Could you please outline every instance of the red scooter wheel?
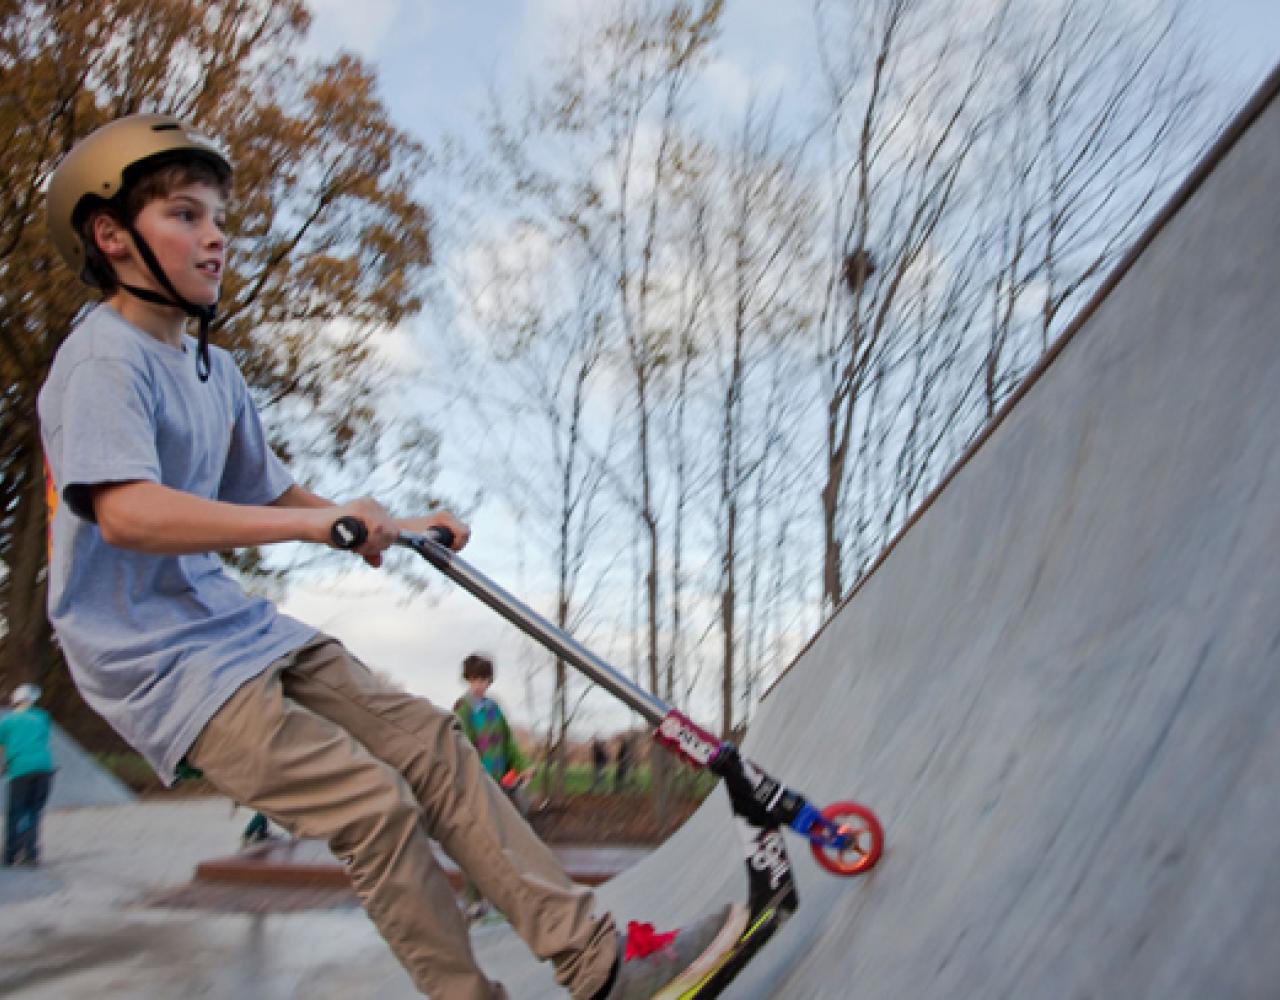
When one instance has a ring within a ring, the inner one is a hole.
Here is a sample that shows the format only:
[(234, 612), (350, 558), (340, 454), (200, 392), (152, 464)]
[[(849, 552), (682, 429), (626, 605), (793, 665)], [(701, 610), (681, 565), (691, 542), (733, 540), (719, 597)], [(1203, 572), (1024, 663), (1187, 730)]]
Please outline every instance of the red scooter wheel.
[(834, 802), (822, 811), (824, 818), (838, 826), (849, 839), (849, 844), (842, 849), (811, 841), (811, 849), (818, 864), (831, 873), (841, 876), (852, 876), (866, 871), (876, 864), (883, 850), (883, 832), (880, 822), (873, 812), (855, 801)]

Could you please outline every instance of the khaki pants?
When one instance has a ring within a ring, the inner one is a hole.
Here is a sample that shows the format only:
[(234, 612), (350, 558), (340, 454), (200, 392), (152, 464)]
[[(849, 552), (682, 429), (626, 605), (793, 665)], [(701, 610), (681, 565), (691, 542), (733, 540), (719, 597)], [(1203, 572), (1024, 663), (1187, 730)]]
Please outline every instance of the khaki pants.
[(466, 927), (447, 878), (435, 860), (428, 838), (433, 836), (479, 890), (500, 910), (538, 958), (554, 962), (557, 980), (576, 998), (588, 998), (604, 984), (617, 952), (617, 936), (611, 917), (593, 917), (591, 893), (573, 883), (488, 774), (451, 713), (380, 682), (335, 640), (322, 637), (277, 662), (243, 687), (211, 719), (187, 756), (228, 797), (262, 812), (295, 836), (324, 839), (345, 864), (364, 908), (420, 990), (437, 1000), (490, 1000), (507, 996), (502, 987), (486, 978), (475, 963)]

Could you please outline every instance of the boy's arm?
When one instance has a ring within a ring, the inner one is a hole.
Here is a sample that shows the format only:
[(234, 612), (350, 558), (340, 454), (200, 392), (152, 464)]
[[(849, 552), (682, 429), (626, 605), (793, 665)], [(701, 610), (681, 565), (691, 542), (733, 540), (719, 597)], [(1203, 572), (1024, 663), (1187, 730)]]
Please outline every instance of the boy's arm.
[(381, 552), (394, 543), (401, 529), (420, 531), (439, 524), (454, 532), (454, 549), (460, 549), (469, 538), (469, 529), (445, 510), (426, 517), (396, 520), (375, 499), (364, 497), (339, 506), (294, 484), (269, 505), (246, 505), (206, 499), (147, 480), (92, 486), (91, 495), (95, 518), (105, 541), (114, 546), (155, 554), (193, 554), (283, 542), (298, 541), (332, 545), (330, 531), (333, 523), (343, 515), (359, 518), (368, 528), (368, 540), (356, 551), (373, 567), (381, 565)]
[(504, 754), (508, 763), (508, 767), (523, 775), (527, 770), (527, 762), (515, 739), (513, 731), (505, 715), (502, 713), (501, 717), (504, 736)]
[(317, 508), (244, 505), (206, 499), (150, 481), (139, 480), (91, 487), (91, 497), (95, 518), (105, 541), (117, 547), (157, 554), (192, 554), (289, 541), (327, 542), (329, 527), (337, 515)]

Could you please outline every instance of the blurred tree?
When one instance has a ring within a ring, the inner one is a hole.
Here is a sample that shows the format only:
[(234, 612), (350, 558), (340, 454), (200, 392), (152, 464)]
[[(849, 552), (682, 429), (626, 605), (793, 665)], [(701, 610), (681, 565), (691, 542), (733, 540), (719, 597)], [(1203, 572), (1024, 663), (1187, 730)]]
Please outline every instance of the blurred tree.
[[(435, 463), (434, 437), (405, 411), (393, 412), (397, 372), (370, 338), (420, 310), (419, 277), (430, 262), (427, 209), (414, 198), (412, 184), (425, 153), (390, 122), (371, 71), (349, 55), (322, 65), (305, 64), (295, 54), (310, 22), (302, 0), (103, 0), (92, 5), (42, 0), (0, 2), (0, 140), (5, 150), (0, 200), (0, 568), (0, 678), (42, 677), (59, 662), (44, 614), (46, 508), (35, 400), (59, 344), (92, 294), (57, 259), (45, 236), (42, 184), (75, 141), (115, 117), (144, 110), (174, 113), (224, 141), (236, 166), (235, 193), (229, 212), (230, 254), (213, 341), (234, 353), (265, 412), (277, 449), (300, 477), (310, 480), (339, 465), (358, 466), (362, 490), (378, 469), (390, 482), (427, 483)], [(250, 572), (263, 565), (251, 552), (241, 562)]]
[(1186, 162), (1199, 91), (1193, 46), (1182, 27), (1182, 4), (1140, 0), (1117, 5), (1101, 0), (1003, 0), (973, 8), (935, 0), (814, 0), (827, 101), (833, 233), (818, 360), (826, 410), (822, 504), (824, 604), (836, 608), (926, 492), (1044, 351), (1068, 314), (1102, 278)]
[[(482, 162), (475, 170), (491, 199), (514, 217), (509, 230), (541, 255), (535, 259), (538, 323), (527, 323), (523, 297), (514, 313), (472, 318), (514, 349), (502, 363), (510, 374), (533, 358), (556, 359), (544, 371), (557, 374), (551, 392), (533, 382), (535, 411), (563, 422), (550, 440), (567, 449), (546, 466), (562, 474), (557, 495), (562, 529), (557, 544), (560, 591), (556, 615), (567, 621), (583, 607), (579, 571), (588, 520), (565, 521), (575, 489), (604, 477), (627, 515), (625, 531), (635, 531), (643, 560), (637, 672), (645, 686), (670, 700), (679, 683), (676, 667), (686, 573), (681, 565), (684, 506), (691, 496), (683, 424), (693, 380), (697, 328), (706, 311), (705, 286), (677, 280), (690, 270), (690, 247), (705, 239), (691, 223), (686, 187), (698, 173), (703, 148), (684, 120), (691, 83), (708, 58), (723, 10), (722, 0), (622, 0), (595, 9), (551, 65), (546, 85), (531, 87), (527, 106), (510, 117), (505, 107), (495, 109)], [(581, 436), (577, 422), (587, 381), (604, 384), (608, 424), (623, 433)], [(525, 288), (529, 280), (511, 281), (491, 265), (481, 293), (490, 302), (506, 287)], [(556, 255), (574, 280), (557, 283), (546, 257)], [(569, 718), (561, 682), (553, 714), (566, 726)], [(666, 781), (659, 774), (659, 809), (665, 808)], [(556, 409), (544, 410), (538, 397), (556, 400)], [(567, 307), (556, 293), (570, 288)], [(533, 340), (559, 341), (536, 348)], [(584, 446), (604, 461), (591, 461)]]

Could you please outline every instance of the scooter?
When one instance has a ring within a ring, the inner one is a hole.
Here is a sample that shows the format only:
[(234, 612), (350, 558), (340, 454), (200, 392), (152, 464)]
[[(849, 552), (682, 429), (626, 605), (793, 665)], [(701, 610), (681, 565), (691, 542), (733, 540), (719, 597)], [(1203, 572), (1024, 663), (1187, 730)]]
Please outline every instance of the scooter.
[[(781, 827), (786, 826), (807, 840), (817, 864), (834, 875), (848, 877), (868, 871), (880, 858), (885, 840), (881, 823), (870, 809), (854, 801), (838, 801), (820, 810), (743, 757), (732, 743), (723, 741), (650, 692), (642, 688), (467, 563), (451, 549), (452, 536), (446, 529), (434, 528), (423, 534), (402, 532), (395, 543), (418, 554), (449, 579), (628, 706), (654, 727), (654, 740), (693, 768), (712, 772), (723, 780), (736, 821), (745, 859), (748, 882), (747, 916), (737, 939), (692, 990), (681, 995), (699, 1000), (718, 996), (796, 910), (798, 897)], [(342, 517), (333, 524), (330, 537), (336, 547), (353, 551), (367, 539), (367, 527), (355, 517)]]

